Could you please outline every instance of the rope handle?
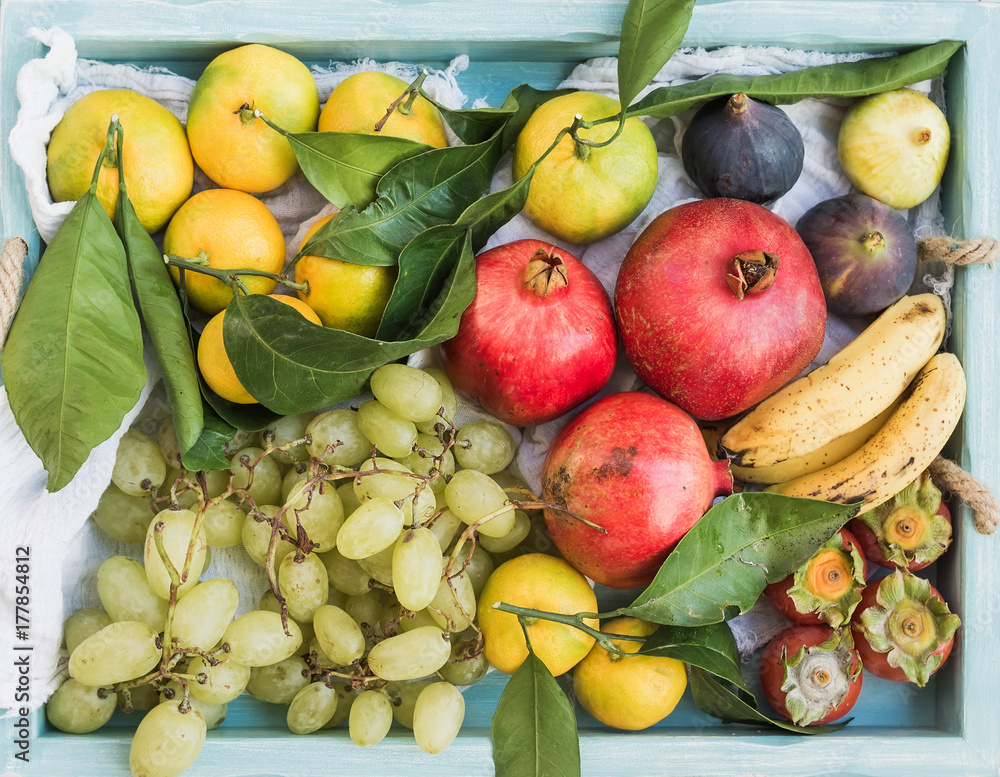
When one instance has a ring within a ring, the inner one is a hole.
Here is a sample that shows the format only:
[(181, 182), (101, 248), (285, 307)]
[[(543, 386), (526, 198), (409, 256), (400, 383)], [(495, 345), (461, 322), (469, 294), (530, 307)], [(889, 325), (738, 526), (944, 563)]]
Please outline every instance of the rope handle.
[(19, 301), (19, 297), (23, 274), (23, 266), (28, 254), (28, 247), (26, 242), (19, 237), (12, 237), (4, 243), (0, 260), (0, 346), (3, 343), (14, 317)]
[(939, 456), (928, 467), (932, 478), (937, 484), (947, 490), (972, 509), (974, 518), (974, 526), (979, 533), (986, 535), (993, 534), (1000, 523), (1000, 506), (988, 485), (964, 470), (957, 463)]
[(995, 238), (987, 236), (962, 241), (946, 236), (936, 236), (922, 239), (917, 243), (919, 264), (931, 261), (939, 261), (958, 266), (964, 266), (972, 264), (987, 264), (992, 265), (1000, 259), (1000, 242)]

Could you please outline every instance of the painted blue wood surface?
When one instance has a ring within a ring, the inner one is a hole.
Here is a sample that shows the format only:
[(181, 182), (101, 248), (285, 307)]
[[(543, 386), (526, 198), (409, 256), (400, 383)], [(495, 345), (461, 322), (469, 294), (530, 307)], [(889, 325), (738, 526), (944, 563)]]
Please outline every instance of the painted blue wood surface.
[[(459, 79), (465, 93), (498, 104), (511, 86), (526, 80), (541, 88), (553, 86), (578, 62), (590, 56), (615, 55), (624, 0), (518, 0), (398, 2), (355, 0), (349, 3), (263, 0), (194, 2), (2, 0), (0, 14), (0, 237), (25, 236), (35, 262), (39, 250), (18, 171), (5, 144), (16, 115), (15, 80), (19, 65), (45, 51), (23, 33), (29, 26), (61, 26), (76, 38), (81, 56), (143, 64), (164, 64), (193, 77), (210, 57), (234, 43), (255, 41), (277, 44), (311, 63), (365, 56), (440, 64), (468, 52), (473, 64)], [(853, 724), (823, 742), (719, 723), (696, 710), (688, 697), (663, 725), (634, 735), (610, 731), (581, 715), (581, 746), (585, 775), (844, 775), (1000, 775), (1000, 675), (995, 668), (1000, 632), (1000, 539), (977, 536), (964, 509), (958, 515), (955, 546), (937, 567), (938, 584), (965, 622), (953, 658), (924, 691), (868, 678)], [(955, 0), (932, 2), (878, 2), (790, 0), (699, 1), (685, 45), (770, 44), (829, 50), (885, 50), (951, 38), (969, 41), (948, 72), (947, 90), (954, 145), (945, 184), (945, 221), (957, 237), (1000, 233), (1000, 134), (994, 93), (1000, 66), (1000, 11), (991, 4)], [(489, 723), (504, 677), (494, 674), (467, 692), (468, 719), (459, 738), (447, 753), (432, 757), (420, 752), (407, 731), (395, 729), (379, 747), (364, 751), (351, 744), (344, 729), (296, 738), (283, 727), (284, 710), (249, 699), (232, 704), (230, 718), (210, 739), (189, 775), (227, 777), (254, 775), (492, 775)], [(997, 356), (1000, 333), (1000, 278), (997, 271), (977, 266), (961, 271), (955, 295), (955, 324), (951, 346), (966, 366), (970, 388), (964, 423), (951, 454), (1000, 493), (1000, 407), (995, 398), (1000, 379)], [(36, 739), (26, 777), (76, 777), (125, 775), (133, 719), (121, 716), (96, 734), (75, 737), (52, 731), (36, 716)], [(0, 762), (11, 739), (9, 721), (0, 746)]]

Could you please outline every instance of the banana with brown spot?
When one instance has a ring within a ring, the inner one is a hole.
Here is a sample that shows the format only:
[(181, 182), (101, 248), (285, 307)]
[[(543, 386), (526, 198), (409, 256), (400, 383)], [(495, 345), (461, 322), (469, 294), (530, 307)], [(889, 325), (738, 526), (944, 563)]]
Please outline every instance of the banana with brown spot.
[(936, 295), (930, 293), (904, 297), (889, 308), (854, 340), (822, 366), (789, 384), (759, 404), (725, 433), (719, 443), (720, 454), (728, 456), (732, 464), (742, 467), (767, 467), (808, 454), (859, 428), (890, 407), (940, 346), (945, 332), (946, 320), (943, 304)]
[(768, 487), (767, 491), (792, 496), (807, 497), (845, 504), (860, 504), (862, 514), (890, 499), (920, 475), (941, 451), (956, 427), (963, 411), (966, 394), (966, 382), (962, 366), (953, 354), (944, 353), (933, 356), (920, 371), (904, 395), (901, 403), (879, 431), (858, 451), (830, 467), (792, 481)]

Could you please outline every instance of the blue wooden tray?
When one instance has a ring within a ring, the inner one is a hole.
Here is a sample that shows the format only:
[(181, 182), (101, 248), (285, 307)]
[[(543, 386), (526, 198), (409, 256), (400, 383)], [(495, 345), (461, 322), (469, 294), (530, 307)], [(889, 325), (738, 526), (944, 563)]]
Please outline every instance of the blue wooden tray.
[[(511, 87), (525, 81), (541, 88), (554, 87), (582, 59), (617, 53), (617, 35), (626, 0), (466, 0), (318, 2), (314, 0), (178, 0), (174, 3), (149, 0), (3, 0), (0, 15), (0, 238), (26, 237), (33, 268), (41, 247), (30, 217), (21, 171), (13, 165), (6, 142), (16, 116), (15, 78), (22, 63), (45, 52), (24, 30), (33, 26), (60, 26), (75, 38), (80, 56), (110, 61), (162, 65), (192, 77), (218, 52), (244, 42), (269, 42), (315, 64), (366, 56), (441, 65), (466, 52), (473, 64), (460, 78), (464, 91), (498, 105)], [(1000, 639), (1000, 540), (976, 535), (965, 507), (957, 515), (955, 545), (936, 569), (936, 583), (964, 621), (952, 659), (923, 691), (867, 677), (854, 722), (840, 732), (820, 739), (791, 736), (746, 726), (723, 725), (696, 710), (687, 694), (677, 711), (660, 726), (637, 734), (612, 731), (580, 714), (583, 772), (588, 775), (841, 775), (1000, 775), (1000, 676), (995, 667)], [(707, 0), (699, 2), (684, 45), (777, 45), (833, 51), (902, 49), (947, 38), (969, 41), (966, 49), (955, 57), (945, 79), (954, 146), (944, 184), (945, 222), (953, 236), (1000, 235), (1000, 136), (995, 91), (1000, 65), (1000, 7), (968, 0), (925, 2), (865, 2), (797, 0)], [(467, 722), (451, 749), (435, 757), (422, 753), (407, 730), (396, 729), (371, 751), (354, 747), (343, 728), (300, 738), (288, 733), (283, 710), (245, 697), (230, 705), (230, 719), (213, 733), (189, 775), (223, 777), (254, 775), (492, 775), (489, 725), (505, 676), (495, 672), (467, 692)], [(997, 340), (1000, 335), (1000, 276), (996, 270), (976, 266), (960, 271), (954, 298), (955, 322), (951, 345), (966, 367), (970, 387), (965, 419), (948, 452), (1000, 494)], [(94, 735), (73, 736), (54, 731), (37, 712), (32, 720), (31, 762), (6, 761), (14, 735), (10, 718), (0, 740), (0, 764), (27, 777), (128, 776), (128, 750), (135, 718), (120, 715)], [(0, 644), (0, 661), (12, 660), (6, 637)]]

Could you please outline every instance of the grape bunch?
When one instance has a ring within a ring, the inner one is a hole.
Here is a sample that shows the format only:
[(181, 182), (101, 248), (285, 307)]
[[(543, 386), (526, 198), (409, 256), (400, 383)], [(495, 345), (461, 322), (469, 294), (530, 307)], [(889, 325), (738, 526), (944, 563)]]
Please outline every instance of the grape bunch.
[[(225, 720), (227, 704), (245, 691), (266, 702), (287, 705), (287, 725), (294, 734), (309, 734), (347, 722), (351, 740), (363, 747), (376, 745), (394, 722), (411, 729), (420, 748), (434, 754), (449, 747), (464, 721), (464, 700), (459, 688), (479, 681), (489, 668), (476, 618), (476, 599), (496, 564), (522, 552), (551, 549), (531, 491), (506, 470), (515, 455), (514, 439), (501, 424), (479, 421), (456, 428), (457, 397), (443, 371), (389, 364), (374, 372), (370, 383), (374, 398), (357, 407), (280, 418), (256, 437), (241, 432), (229, 445), (229, 470), (192, 472), (183, 470), (171, 419), (165, 420), (156, 441), (136, 429), (123, 435), (109, 485), (92, 517), (114, 540), (143, 543), (143, 563), (121, 555), (103, 561), (95, 582), (103, 608), (75, 612), (64, 626), (70, 676), (46, 706), (49, 721), (64, 732), (83, 733), (102, 727), (116, 710), (150, 709), (135, 731), (130, 753), (131, 773), (145, 777), (177, 776), (195, 761), (209, 730)], [(239, 616), (239, 587), (229, 578), (201, 579), (213, 549), (240, 546), (266, 573), (269, 584), (254, 609)]]

